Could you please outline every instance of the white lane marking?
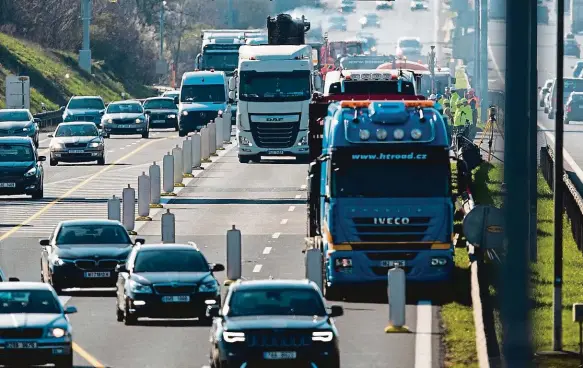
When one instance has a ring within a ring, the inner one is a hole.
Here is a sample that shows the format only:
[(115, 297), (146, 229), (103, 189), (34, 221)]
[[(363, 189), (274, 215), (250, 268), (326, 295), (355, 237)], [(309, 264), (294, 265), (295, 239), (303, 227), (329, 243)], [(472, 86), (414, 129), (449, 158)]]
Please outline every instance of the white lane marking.
[(272, 249), (272, 247), (265, 247), (263, 251), (264, 256), (265, 255), (270, 254), (270, 253)]
[(69, 296), (58, 296), (59, 300), (63, 306), (67, 306), (66, 305), (70, 300), (73, 297)]
[(111, 153), (115, 151), (113, 150), (108, 150), (107, 153)]
[(300, 199), (301, 197), (301, 195), (299, 194), (295, 196), (295, 199)]
[(15, 314), (10, 314), (11, 318), (12, 318), (12, 322), (14, 326), (14, 327), (18, 328), (19, 326), (18, 322), (15, 316), (13, 315)]
[(282, 234), (279, 232), (277, 232), (273, 234), (272, 237), (274, 239), (280, 238), (278, 237)]
[(282, 219), (280, 223), (282, 225), (283, 225), (287, 224), (288, 220), (289, 219)]
[(415, 368), (432, 368), (432, 362), (432, 306), (430, 301), (419, 301), (417, 308), (417, 321), (415, 347)]
[(121, 147), (118, 149), (123, 150), (125, 149), (125, 147)]
[(295, 206), (290, 206), (288, 209), (289, 212), (293, 212), (295, 210)]
[(253, 269), (253, 272), (256, 273), (260, 272), (262, 268), (262, 265), (261, 264), (257, 264)]
[(307, 185), (306, 184), (302, 184), (304, 185), (301, 185), (300, 189), (306, 189)]

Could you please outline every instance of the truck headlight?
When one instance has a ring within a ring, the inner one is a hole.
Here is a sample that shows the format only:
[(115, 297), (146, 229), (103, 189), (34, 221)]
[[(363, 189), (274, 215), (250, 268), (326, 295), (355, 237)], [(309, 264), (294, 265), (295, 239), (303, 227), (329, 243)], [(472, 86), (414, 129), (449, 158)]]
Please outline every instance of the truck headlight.
[(298, 146), (304, 146), (308, 144), (308, 139), (307, 135), (303, 137), (302, 137), (300, 141), (298, 142)]
[(445, 266), (448, 262), (447, 258), (444, 258), (439, 257), (435, 258), (432, 258), (431, 261), (431, 266)]
[(244, 342), (245, 340), (245, 334), (242, 332), (231, 332), (225, 331), (222, 336), (225, 341), (225, 342), (229, 343)]
[(312, 333), (312, 340), (314, 341), (325, 342), (329, 342), (333, 340), (334, 335), (332, 331), (316, 331)]
[(36, 175), (37, 173), (37, 169), (38, 168), (34, 167), (30, 169), (25, 173), (24, 177), (25, 176), (26, 177), (30, 177)]
[(112, 124), (113, 122), (113, 120), (112, 119), (108, 119), (105, 121), (109, 124)]
[(252, 146), (252, 144), (246, 137), (240, 136), (239, 138), (239, 142), (241, 146)]
[(64, 337), (67, 333), (67, 331), (65, 329), (56, 327), (58, 328), (53, 328), (49, 329), (48, 334), (49, 337), (54, 337), (59, 338)]
[(183, 110), (181, 114), (184, 116), (187, 116), (188, 115), (188, 111), (184, 110), (184, 112)]
[(142, 293), (147, 294), (152, 293), (152, 288), (148, 285), (144, 285), (132, 280), (130, 280), (129, 287), (130, 291), (134, 293)]

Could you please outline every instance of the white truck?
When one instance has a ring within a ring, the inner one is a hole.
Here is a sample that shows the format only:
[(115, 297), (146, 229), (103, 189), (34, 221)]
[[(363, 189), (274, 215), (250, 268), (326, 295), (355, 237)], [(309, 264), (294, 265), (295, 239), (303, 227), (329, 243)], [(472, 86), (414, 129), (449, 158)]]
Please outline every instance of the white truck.
[(309, 155), (308, 138), (309, 110), (313, 89), (313, 71), (312, 48), (308, 45), (247, 45), (240, 48), (240, 52), (237, 77), (229, 81), (231, 90), (238, 89), (238, 106), (236, 118), (237, 138), (239, 145), (239, 162), (260, 161), (262, 156), (293, 156), (300, 161), (308, 160)]

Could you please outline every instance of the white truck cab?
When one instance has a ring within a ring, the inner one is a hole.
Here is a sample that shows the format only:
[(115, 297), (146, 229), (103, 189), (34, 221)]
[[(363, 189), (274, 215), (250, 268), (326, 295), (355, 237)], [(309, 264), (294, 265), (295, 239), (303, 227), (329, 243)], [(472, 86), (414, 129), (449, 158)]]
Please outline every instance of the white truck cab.
[[(324, 89), (324, 96), (343, 95), (367, 95), (371, 99), (383, 99), (383, 95), (406, 94), (417, 94), (417, 82), (415, 76), (411, 71), (405, 70), (379, 69), (356, 69), (354, 70), (331, 71), (326, 74)], [(401, 83), (398, 82), (400, 77)]]
[(210, 121), (221, 115), (225, 119), (231, 120), (231, 105), (233, 101), (229, 99), (228, 86), (228, 80), (224, 72), (211, 70), (209, 71), (202, 71), (188, 72), (183, 75), (178, 100), (179, 116), (178, 123), (180, 137), (185, 136), (190, 132), (198, 131)]
[(308, 139), (309, 107), (313, 93), (312, 79), (314, 70), (311, 45), (245, 45), (240, 48), (238, 74), (235, 82), (238, 93), (238, 106), (236, 120), (239, 162), (245, 163), (251, 160), (260, 161), (261, 156), (293, 156), (300, 160), (307, 160), (309, 155)]

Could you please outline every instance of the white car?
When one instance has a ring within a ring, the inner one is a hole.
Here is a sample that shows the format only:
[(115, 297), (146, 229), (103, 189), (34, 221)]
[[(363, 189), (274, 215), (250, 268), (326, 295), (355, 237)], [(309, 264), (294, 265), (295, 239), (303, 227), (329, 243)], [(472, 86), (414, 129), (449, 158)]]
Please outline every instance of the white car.
[(394, 5), (394, 1), (388, 0), (379, 0), (381, 1), (376, 1), (376, 9), (379, 10), (387, 9), (392, 10)]
[(410, 7), (412, 11), (417, 10), (428, 10), (428, 7), (426, 2), (421, 0), (412, 0), (410, 6)]
[(401, 58), (405, 57), (410, 60), (416, 60), (421, 58), (422, 50), (423, 47), (421, 43), (419, 38), (415, 37), (402, 37), (398, 39), (397, 45), (396, 52), (397, 57)]
[(378, 14), (374, 13), (369, 13), (360, 19), (360, 23), (362, 28), (380, 28), (381, 26), (380, 18)]

